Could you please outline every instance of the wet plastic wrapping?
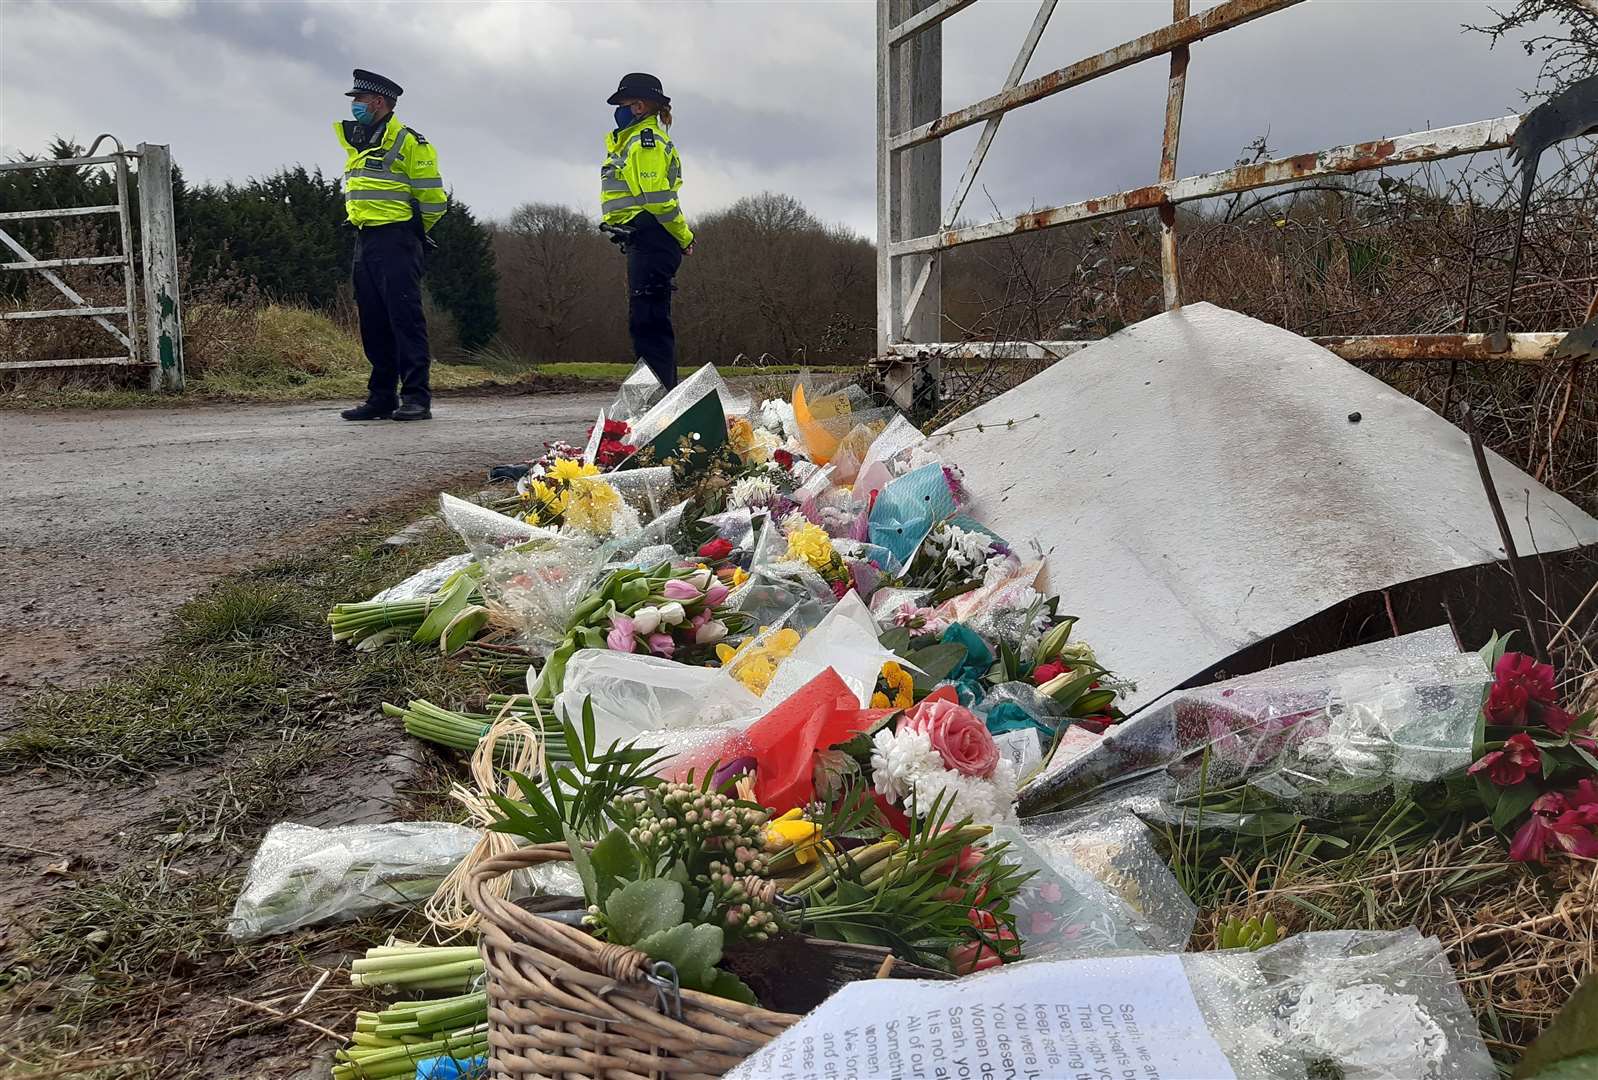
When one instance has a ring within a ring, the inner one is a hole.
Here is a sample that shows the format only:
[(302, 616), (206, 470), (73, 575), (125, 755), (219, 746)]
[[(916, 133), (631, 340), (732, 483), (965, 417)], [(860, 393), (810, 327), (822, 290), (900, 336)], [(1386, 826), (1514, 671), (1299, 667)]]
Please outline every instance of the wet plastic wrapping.
[(1182, 955), (1182, 962), (1200, 1009), (1240, 1080), (1316, 1080), (1321, 1077), (1340, 1077), (1344, 1080), (1494, 1080), (1498, 1075), (1439, 941), (1410, 928), (1397, 931), (1333, 931), (1300, 933), (1259, 951), (1236, 950)]
[(762, 697), (767, 709), (783, 701), (830, 667), (856, 697), (862, 709), (869, 706), (879, 673), (885, 662), (899, 659), (892, 651), (881, 646), (874, 621), (858, 594), (850, 592), (831, 609), (814, 629), (806, 633), (791, 655), (779, 664)]
[(450, 556), (416, 573), (372, 597), (372, 602), (398, 601), (433, 595), (439, 591), (450, 578), (473, 563), (474, 557), (470, 552)]
[(705, 365), (681, 381), (657, 400), (645, 413), (632, 422), (632, 429), (628, 437), (631, 444), (642, 448), (648, 446), (694, 406), (712, 393), (718, 394), (725, 416), (747, 415), (751, 404), (748, 396), (733, 392), (728, 384), (712, 365)]
[(648, 366), (640, 360), (622, 382), (616, 399), (606, 412), (609, 417), (624, 419), (631, 422), (644, 415), (664, 392), (663, 386)]
[[(1352, 666), (1316, 665), (1279, 669), (1173, 694), (1111, 728), (1102, 739), (1050, 766), (1027, 790), (1022, 801), (1040, 809), (1078, 802), (1105, 785), (1157, 774), (1163, 776), (1165, 800), (1176, 802), (1195, 794), (1201, 784), (1211, 793), (1244, 788), (1281, 805), (1312, 812), (1328, 812), (1342, 800), (1398, 793), (1467, 765), (1478, 712), (1491, 675), (1476, 655), (1457, 652)], [(1225, 817), (1204, 812), (1211, 826), (1226, 825)]]
[(1126, 907), (1125, 920), (1147, 947), (1180, 951), (1191, 937), (1199, 910), (1181, 886), (1157, 846), (1151, 829), (1132, 813), (1120, 807), (1110, 807), (1106, 812), (1086, 819), (1074, 815), (1060, 814), (1021, 819), (1020, 834), (1039, 857), (1060, 869), (1088, 875)]
[(471, 554), (483, 558), (511, 546), (539, 538), (553, 535), (553, 531), (539, 527), (446, 493), (440, 496), (441, 515), (449, 527), (458, 534)]
[(254, 857), (226, 928), (235, 940), (252, 940), (315, 923), (352, 920), (395, 905), (406, 905), (424, 902), (478, 840), (478, 831), (448, 822), (401, 822), (322, 829), (291, 823), (273, 825)]
[(1070, 855), (1037, 847), (1029, 840), (1024, 823), (1021, 830), (1003, 824), (994, 826), (991, 841), (1010, 844), (1003, 855), (1006, 861), (1031, 874), (1009, 902), (1024, 957), (1034, 960), (1145, 950), (1152, 945), (1136, 930), (1132, 908), (1103, 883), (1082, 868)]
[(1437, 939), (1408, 930), (1307, 932), (1257, 952), (1141, 953), (1026, 961), (950, 982), (927, 980), (864, 980), (850, 984), (728, 1074), (729, 1080), (782, 1076), (791, 1080), (860, 1076), (899, 1080), (925, 1076), (1156, 1077), (1184, 1080), (1489, 1080), (1498, 1076)]
[[(626, 742), (641, 738), (646, 732), (654, 734), (725, 724), (746, 725), (765, 710), (760, 699), (722, 669), (693, 666), (654, 656), (603, 649), (582, 649), (574, 653), (568, 662), (557, 706), (564, 716), (580, 716), (585, 699), (591, 703), (599, 745), (607, 746), (613, 741)], [(646, 745), (664, 746), (650, 740)]]

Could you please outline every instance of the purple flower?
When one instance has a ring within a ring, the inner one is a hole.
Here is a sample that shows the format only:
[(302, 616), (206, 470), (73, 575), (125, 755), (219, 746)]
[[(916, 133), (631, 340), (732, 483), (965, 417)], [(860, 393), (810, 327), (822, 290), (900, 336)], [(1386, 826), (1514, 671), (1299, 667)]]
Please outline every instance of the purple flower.
[(730, 781), (745, 773), (752, 774), (756, 771), (757, 761), (753, 756), (743, 756), (718, 766), (713, 775), (713, 788), (719, 790)]

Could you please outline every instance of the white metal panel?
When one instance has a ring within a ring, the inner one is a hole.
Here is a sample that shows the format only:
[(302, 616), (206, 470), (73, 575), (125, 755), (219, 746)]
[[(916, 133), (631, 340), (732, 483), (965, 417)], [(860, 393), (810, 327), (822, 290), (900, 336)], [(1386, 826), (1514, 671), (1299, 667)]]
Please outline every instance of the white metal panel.
[[(1088, 347), (935, 434), (936, 451), (962, 467), (979, 517), (1014, 544), (1035, 537), (1049, 554), (1048, 583), (1107, 665), (1139, 682), (1131, 707), (1150, 700), (1243, 648), (1360, 593), (1504, 557), (1465, 434), (1434, 413), (1298, 334), (1201, 302), (1153, 317)], [(1598, 522), (1497, 455), (1488, 455), (1521, 551), (1549, 552), (1598, 541)]]

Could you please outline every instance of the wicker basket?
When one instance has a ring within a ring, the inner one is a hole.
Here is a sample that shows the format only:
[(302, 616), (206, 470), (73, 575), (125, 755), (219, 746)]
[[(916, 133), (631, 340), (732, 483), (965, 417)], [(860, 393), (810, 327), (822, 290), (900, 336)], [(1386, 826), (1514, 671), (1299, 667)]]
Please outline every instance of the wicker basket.
[(480, 945), (485, 966), (488, 1013), (489, 1076), (495, 1080), (532, 1080), (538, 1078), (602, 1078), (606, 1080), (698, 1080), (722, 1076), (799, 1019), (797, 1015), (770, 1011), (691, 990), (676, 991), (651, 975), (649, 958), (630, 947), (600, 942), (582, 929), (538, 915), (485, 890), (487, 883), (500, 875), (571, 857), (564, 844), (530, 846), (483, 862), (471, 873), (467, 895), (482, 917)]

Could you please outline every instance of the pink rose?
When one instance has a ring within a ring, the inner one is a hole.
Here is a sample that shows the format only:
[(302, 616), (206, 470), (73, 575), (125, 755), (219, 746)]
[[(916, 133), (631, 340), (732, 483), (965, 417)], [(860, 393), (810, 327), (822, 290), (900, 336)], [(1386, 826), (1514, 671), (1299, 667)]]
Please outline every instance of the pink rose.
[(914, 707), (901, 723), (900, 730), (924, 732), (928, 735), (933, 748), (938, 751), (946, 767), (966, 775), (986, 778), (991, 776), (999, 760), (999, 750), (985, 723), (956, 701), (932, 696)]

